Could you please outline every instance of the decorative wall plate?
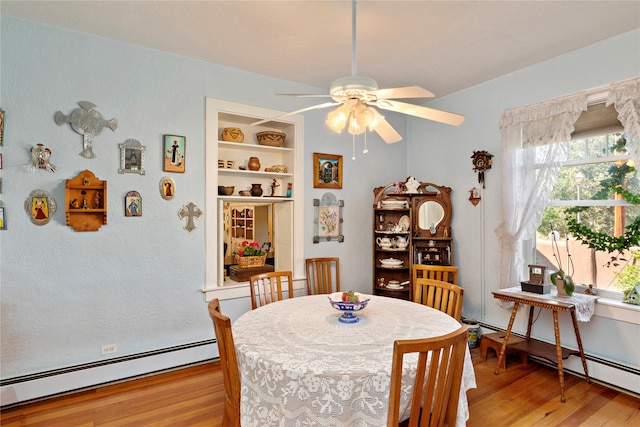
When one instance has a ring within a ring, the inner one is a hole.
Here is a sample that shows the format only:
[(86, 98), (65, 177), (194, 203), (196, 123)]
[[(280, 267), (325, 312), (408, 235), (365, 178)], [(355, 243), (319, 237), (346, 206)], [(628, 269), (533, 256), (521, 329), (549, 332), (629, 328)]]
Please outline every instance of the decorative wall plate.
[(48, 223), (51, 217), (55, 212), (57, 207), (56, 202), (50, 195), (49, 193), (43, 190), (33, 190), (25, 201), (24, 206), (26, 213), (29, 215), (31, 222), (37, 225), (44, 225)]
[(403, 215), (400, 219), (398, 223), (398, 224), (400, 227), (400, 231), (401, 231), (405, 232), (409, 230), (410, 226), (410, 220), (408, 216), (407, 215)]

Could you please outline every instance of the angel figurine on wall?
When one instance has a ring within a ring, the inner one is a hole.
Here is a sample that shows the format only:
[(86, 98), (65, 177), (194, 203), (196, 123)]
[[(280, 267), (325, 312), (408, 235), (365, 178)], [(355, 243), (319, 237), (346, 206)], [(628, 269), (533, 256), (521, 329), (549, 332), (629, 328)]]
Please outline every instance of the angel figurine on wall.
[(56, 167), (51, 163), (50, 158), (52, 153), (51, 150), (40, 143), (38, 143), (37, 146), (31, 149), (31, 155), (32, 157), (30, 165), (28, 166), (29, 170), (33, 172), (36, 168), (48, 170), (52, 172), (56, 172)]

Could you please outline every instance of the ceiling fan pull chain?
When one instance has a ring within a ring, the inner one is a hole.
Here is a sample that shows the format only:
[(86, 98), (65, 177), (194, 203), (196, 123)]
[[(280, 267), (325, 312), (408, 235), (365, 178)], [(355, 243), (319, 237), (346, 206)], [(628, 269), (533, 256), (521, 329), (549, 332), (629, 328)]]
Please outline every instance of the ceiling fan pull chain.
[(355, 162), (355, 134), (352, 133), (352, 161)]
[(367, 155), (366, 154), (368, 153), (367, 144), (367, 138), (366, 136), (367, 134), (365, 130), (364, 135), (364, 147), (363, 154)]

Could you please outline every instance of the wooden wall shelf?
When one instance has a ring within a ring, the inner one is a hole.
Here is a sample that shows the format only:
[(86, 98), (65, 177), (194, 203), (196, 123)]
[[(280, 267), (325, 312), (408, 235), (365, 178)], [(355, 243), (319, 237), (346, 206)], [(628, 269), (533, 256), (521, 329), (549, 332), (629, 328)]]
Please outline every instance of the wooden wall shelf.
[(66, 218), (66, 224), (70, 226), (76, 231), (82, 232), (87, 231), (97, 231), (102, 225), (107, 224), (107, 185), (106, 181), (99, 180), (91, 171), (86, 170), (81, 172), (74, 178), (66, 180), (65, 190), (66, 208), (65, 206)]

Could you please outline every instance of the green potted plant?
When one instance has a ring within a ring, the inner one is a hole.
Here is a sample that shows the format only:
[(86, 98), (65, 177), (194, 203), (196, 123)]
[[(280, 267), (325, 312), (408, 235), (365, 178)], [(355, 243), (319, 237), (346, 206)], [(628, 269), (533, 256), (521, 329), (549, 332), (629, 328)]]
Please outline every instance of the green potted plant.
[(636, 305), (640, 305), (640, 263), (637, 262), (640, 260), (640, 247), (630, 248), (632, 259), (616, 274), (614, 282), (615, 286), (623, 292), (623, 302)]
[[(553, 255), (558, 265), (558, 270), (550, 275), (550, 279), (552, 284), (557, 287), (558, 295), (564, 295), (571, 296), (575, 290), (575, 285), (571, 275), (565, 273), (562, 267), (562, 263), (560, 259), (558, 243), (557, 242), (560, 236), (558, 231), (552, 230), (548, 237), (551, 240), (552, 244)], [(568, 245), (567, 246), (567, 267), (571, 268), (572, 265)]]

